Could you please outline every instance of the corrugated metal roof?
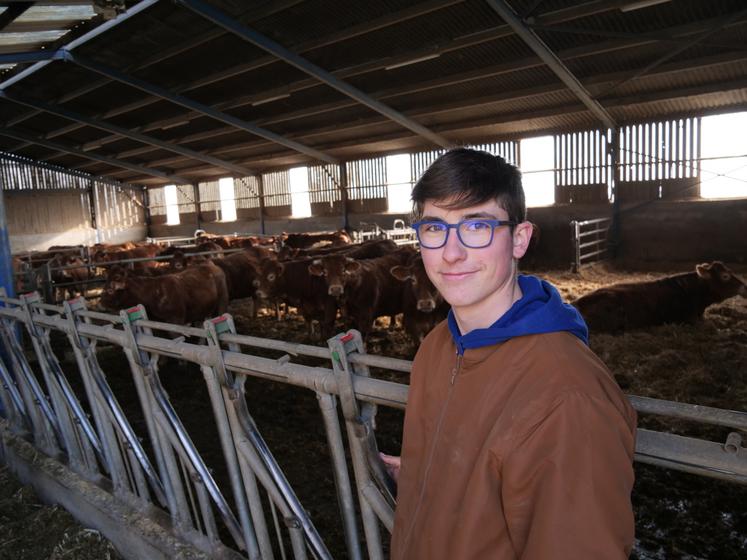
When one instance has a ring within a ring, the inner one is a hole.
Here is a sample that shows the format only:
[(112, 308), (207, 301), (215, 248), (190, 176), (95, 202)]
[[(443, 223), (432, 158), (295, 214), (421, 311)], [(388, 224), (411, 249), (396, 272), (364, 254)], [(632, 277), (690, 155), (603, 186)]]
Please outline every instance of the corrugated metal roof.
[[(77, 46), (72, 54), (105, 68), (91, 71), (79, 63), (54, 61), (14, 84), (5, 80), (32, 65), (28, 62), (0, 73), (0, 87), (10, 98), (0, 99), (0, 149), (146, 184), (164, 183), (161, 175), (176, 172), (195, 181), (228, 173), (206, 155), (256, 171), (316, 162), (315, 149), (327, 159), (361, 157), (403, 149), (433, 149), (433, 140), (412, 130), (415, 124), (425, 126), (448, 142), (484, 142), (515, 135), (598, 126), (598, 120), (484, 0), (382, 0), (374, 3), (328, 0), (249, 3), (232, 0), (208, 0), (211, 5), (336, 77), (343, 84), (331, 84), (233, 34), (177, 3), (157, 2), (138, 13), (115, 20), (103, 34)], [(615, 118), (625, 122), (662, 115), (747, 108), (747, 55), (742, 38), (747, 30), (744, 0), (679, 0), (623, 13), (619, 8), (634, 3), (514, 0), (510, 4)], [(105, 21), (90, 4), (38, 2), (21, 14), (18, 6), (0, 9), (0, 52), (52, 51)], [(99, 155), (152, 169), (150, 176), (93, 159)], [(51, 32), (44, 41), (9, 43), (9, 32), (31, 39), (30, 33)], [(131, 11), (147, 4), (131, 0), (126, 3)], [(154, 88), (161, 88), (178, 97), (166, 99)], [(38, 100), (52, 108), (32, 108)], [(341, 91), (350, 85), (360, 93)], [(124, 130), (105, 130), (109, 124)], [(0, 64), (14, 63), (6, 56)]]

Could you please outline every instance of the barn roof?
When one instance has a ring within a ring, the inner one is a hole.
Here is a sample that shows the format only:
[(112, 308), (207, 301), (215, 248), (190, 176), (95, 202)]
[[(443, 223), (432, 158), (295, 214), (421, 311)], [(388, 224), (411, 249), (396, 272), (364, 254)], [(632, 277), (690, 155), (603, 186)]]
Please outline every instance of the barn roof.
[(337, 162), (383, 154), (506, 139), (542, 133), (572, 131), (652, 119), (744, 109), (747, 105), (747, 7), (742, 0), (586, 0), (379, 0), (373, 3), (344, 0), (281, 0), (249, 3), (238, 0), (117, 1), (97, 0), (95, 9), (90, 2), (71, 0), (63, 2), (10, 2), (0, 14), (0, 150), (129, 183), (149, 185), (208, 180), (227, 175), (240, 176), (322, 161)]

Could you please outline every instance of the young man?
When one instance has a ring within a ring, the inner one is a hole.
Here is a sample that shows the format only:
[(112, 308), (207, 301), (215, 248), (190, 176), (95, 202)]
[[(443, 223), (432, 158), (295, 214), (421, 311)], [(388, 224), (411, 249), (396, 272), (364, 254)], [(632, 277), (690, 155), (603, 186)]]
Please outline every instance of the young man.
[(576, 309), (564, 303), (553, 286), (535, 277), (518, 275), (517, 264), (527, 249), (533, 227), (525, 219), (525, 200), (519, 171), (499, 157), (468, 149), (455, 149), (441, 156), (422, 176), (412, 193), (418, 220), (415, 225), (427, 274), (452, 308), (447, 319), (436, 327), (421, 344), (413, 365), (405, 422), (401, 460), (396, 457), (382, 456), (399, 483), (391, 553), (393, 560), (565, 560), (613, 560), (627, 558), (633, 544), (634, 522), (630, 498), (634, 478), (632, 466), (637, 415), (602, 362), (587, 347), (587, 329)]

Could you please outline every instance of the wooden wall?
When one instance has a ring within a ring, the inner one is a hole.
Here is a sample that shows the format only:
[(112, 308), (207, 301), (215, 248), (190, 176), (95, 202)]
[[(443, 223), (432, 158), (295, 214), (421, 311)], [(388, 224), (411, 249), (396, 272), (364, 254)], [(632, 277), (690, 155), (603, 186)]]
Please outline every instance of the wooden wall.
[(141, 240), (145, 238), (147, 231), (142, 203), (138, 198), (138, 192), (110, 185), (98, 185), (96, 196), (96, 228), (93, 227), (91, 215), (91, 200), (86, 190), (55, 190), (9, 191), (4, 192), (11, 249), (13, 253), (35, 250), (45, 250), (52, 245), (71, 245), (84, 244), (89, 245), (99, 242), (114, 243), (131, 240)]

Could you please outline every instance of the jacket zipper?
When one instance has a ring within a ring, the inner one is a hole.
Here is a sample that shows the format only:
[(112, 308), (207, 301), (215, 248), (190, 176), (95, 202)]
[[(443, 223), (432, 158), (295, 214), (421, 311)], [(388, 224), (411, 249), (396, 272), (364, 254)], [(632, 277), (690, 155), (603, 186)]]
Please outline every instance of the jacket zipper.
[(418, 501), (412, 517), (411, 523), (403, 543), (403, 550), (407, 550), (409, 540), (422, 504), (433, 457), (439, 438), (443, 420), (452, 395), (452, 389), (455, 383), (455, 380), (460, 370), (463, 356), (457, 352), (457, 355), (455, 367), (453, 368), (448, 389), (447, 396), (440, 412), (432, 445), (429, 453)]

